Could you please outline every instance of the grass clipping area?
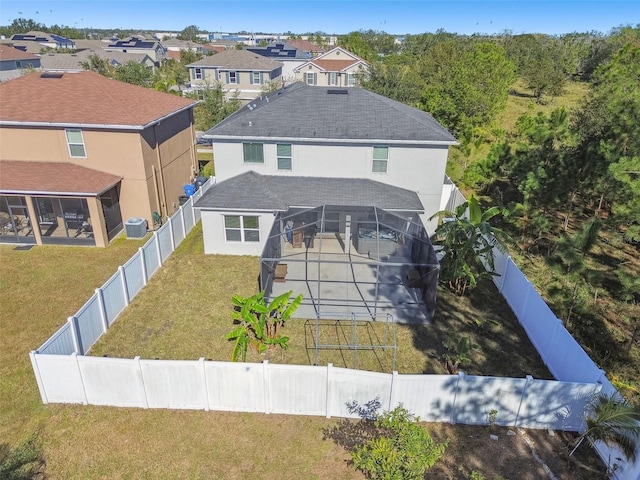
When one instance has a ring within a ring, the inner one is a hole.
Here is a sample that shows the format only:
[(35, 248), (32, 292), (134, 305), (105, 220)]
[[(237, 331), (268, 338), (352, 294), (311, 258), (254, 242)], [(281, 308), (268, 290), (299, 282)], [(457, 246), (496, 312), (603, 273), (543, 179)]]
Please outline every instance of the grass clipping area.
[[(259, 261), (257, 257), (241, 256), (204, 255), (202, 236), (198, 226), (135, 298), (129, 307), (92, 349), (90, 355), (126, 358), (191, 359), (229, 360), (233, 343), (223, 338), (233, 327), (231, 316), (233, 295), (250, 296), (258, 291)], [(442, 363), (443, 344), (448, 335), (468, 336), (479, 347), (471, 353), (472, 363), (463, 367), (467, 374), (523, 377), (528, 374), (538, 378), (552, 378), (517, 320), (491, 282), (484, 282), (471, 296), (462, 298), (453, 296), (445, 290), (440, 290), (436, 317), (432, 326), (397, 325), (396, 370), (401, 373), (446, 373)], [(281, 333), (291, 338), (288, 350), (274, 349), (261, 356), (249, 350), (247, 361), (259, 362), (266, 358), (273, 363), (312, 365), (316, 363), (314, 344), (315, 320), (294, 319), (287, 322)], [(386, 372), (393, 371), (393, 349), (358, 350), (357, 354), (346, 349), (319, 349), (317, 364)], [(391, 331), (386, 332), (383, 322), (359, 322), (356, 331), (360, 346), (392, 345)], [(319, 330), (319, 343), (337, 345), (348, 344), (352, 334), (351, 322), (336, 322), (324, 321)]]

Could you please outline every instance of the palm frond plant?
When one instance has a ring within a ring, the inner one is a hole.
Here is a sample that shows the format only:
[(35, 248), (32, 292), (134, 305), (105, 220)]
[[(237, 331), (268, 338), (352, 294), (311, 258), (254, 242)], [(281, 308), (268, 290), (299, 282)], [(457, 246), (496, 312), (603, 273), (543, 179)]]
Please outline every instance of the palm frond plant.
[(496, 276), (495, 267), (494, 247), (506, 252), (506, 246), (517, 247), (515, 241), (504, 231), (491, 225), (490, 220), (499, 215), (503, 215), (507, 213), (506, 209), (494, 206), (483, 212), (477, 199), (472, 194), (468, 201), (458, 206), (454, 212), (446, 211), (440, 211), (430, 218), (442, 217), (443, 221), (436, 229), (433, 241), (434, 246), (439, 246), (443, 255), (440, 261), (440, 281), (446, 284), (448, 288), (458, 295), (463, 295), (477, 285), (479, 279), (486, 276)]
[(617, 446), (629, 461), (635, 462), (640, 439), (640, 405), (631, 405), (617, 394), (607, 395), (600, 393), (588, 404), (588, 412), (586, 416), (586, 431), (579, 436), (573, 449), (569, 455), (573, 454), (585, 439), (592, 445), (599, 441), (611, 446)]
[(289, 337), (281, 335), (280, 331), (287, 321), (297, 309), (302, 301), (302, 294), (290, 301), (292, 290), (277, 297), (267, 304), (264, 295), (264, 291), (249, 297), (242, 297), (238, 295), (231, 298), (234, 305), (234, 310), (231, 315), (237, 327), (225, 335), (225, 339), (235, 341), (231, 357), (231, 361), (246, 361), (246, 355), (249, 348), (255, 349), (258, 353), (263, 354), (269, 349), (278, 346), (284, 350), (288, 347)]

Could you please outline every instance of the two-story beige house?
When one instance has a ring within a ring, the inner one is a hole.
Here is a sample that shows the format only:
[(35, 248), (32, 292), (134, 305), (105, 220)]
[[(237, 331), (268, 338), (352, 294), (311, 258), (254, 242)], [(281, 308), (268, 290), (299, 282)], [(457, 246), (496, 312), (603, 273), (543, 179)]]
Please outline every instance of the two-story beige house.
[(281, 85), (283, 64), (247, 50), (233, 50), (224, 51), (200, 60), (188, 65), (191, 81), (191, 88), (195, 90), (207, 88), (220, 84), (222, 88), (228, 96), (237, 95), (239, 100), (246, 103), (259, 96), (272, 85)]
[(297, 80), (301, 81), (309, 85), (320, 86), (351, 87), (358, 85), (358, 77), (368, 71), (369, 65), (365, 61), (354, 54), (340, 47), (337, 47), (312, 59), (295, 68), (294, 71)]
[(118, 234), (129, 219), (142, 219), (147, 226), (153, 226), (153, 211), (164, 217), (174, 212), (184, 192), (184, 186), (192, 180), (196, 170), (195, 137), (193, 109), (198, 102), (109, 79), (92, 71), (72, 73), (35, 72), (0, 84), (0, 243), (105, 245)]

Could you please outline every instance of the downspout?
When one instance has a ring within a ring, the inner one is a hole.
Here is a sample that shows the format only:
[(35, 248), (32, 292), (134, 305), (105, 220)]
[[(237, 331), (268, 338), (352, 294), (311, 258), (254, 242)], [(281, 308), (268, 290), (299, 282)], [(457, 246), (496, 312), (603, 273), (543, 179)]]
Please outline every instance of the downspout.
[(160, 144), (158, 140), (157, 127), (162, 122), (157, 122), (159, 123), (154, 124), (154, 133), (156, 148), (156, 156), (158, 164), (158, 168), (157, 172), (160, 183), (160, 187), (162, 195), (161, 211), (161, 215), (163, 214), (168, 217), (169, 215), (168, 207), (166, 197), (166, 192), (165, 188), (163, 171), (162, 167), (160, 151)]
[(190, 148), (192, 156), (192, 177), (197, 177), (195, 176), (199, 173), (198, 166), (197, 153), (197, 149), (195, 143), (196, 133), (195, 126), (194, 109), (190, 109), (190, 120), (191, 128), (190, 126), (191, 135), (191, 139), (192, 139)]

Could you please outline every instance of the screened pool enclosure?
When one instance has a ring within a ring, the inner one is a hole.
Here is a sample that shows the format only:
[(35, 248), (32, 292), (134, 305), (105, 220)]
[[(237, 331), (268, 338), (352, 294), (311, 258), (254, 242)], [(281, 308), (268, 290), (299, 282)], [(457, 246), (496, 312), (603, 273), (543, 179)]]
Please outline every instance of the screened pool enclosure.
[(392, 318), (395, 323), (429, 323), (434, 315), (439, 267), (436, 255), (425, 230), (416, 212), (386, 211), (376, 207), (326, 206), (312, 208), (291, 208), (287, 211), (275, 213), (276, 219), (260, 259), (261, 264), (260, 287), (270, 299), (290, 290), (296, 295), (302, 293), (304, 300), (294, 316), (303, 319), (378, 320)]

